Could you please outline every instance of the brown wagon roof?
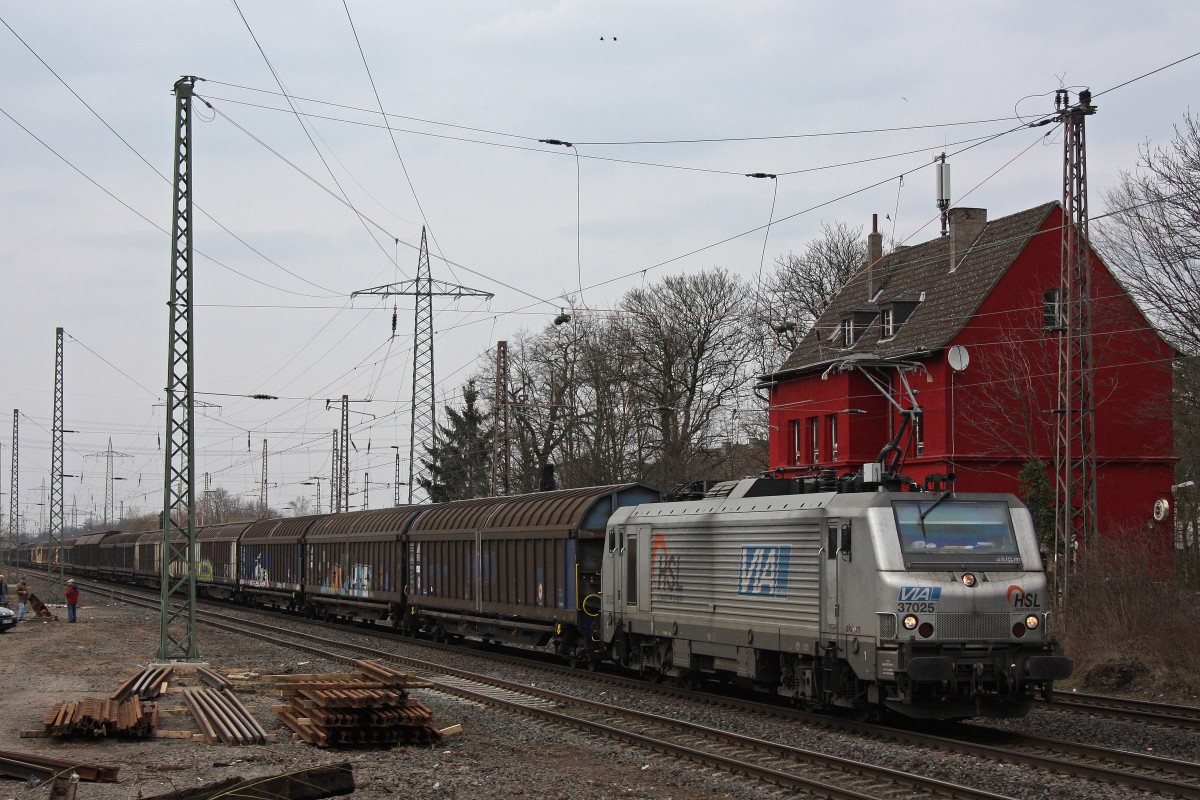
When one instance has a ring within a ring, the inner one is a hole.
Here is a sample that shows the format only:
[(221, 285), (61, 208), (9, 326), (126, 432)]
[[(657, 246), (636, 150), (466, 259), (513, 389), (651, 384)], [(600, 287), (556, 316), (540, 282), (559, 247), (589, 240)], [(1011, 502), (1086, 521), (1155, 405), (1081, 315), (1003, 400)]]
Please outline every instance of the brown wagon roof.
[(412, 524), (411, 532), (444, 532), (481, 529), (572, 529), (584, 524), (588, 512), (599, 502), (609, 497), (627, 492), (645, 493), (647, 501), (658, 492), (640, 484), (630, 483), (598, 487), (590, 487), (452, 502), (432, 507), (426, 511)]
[(137, 532), (121, 532), (107, 538), (101, 542), (100, 547), (107, 547), (132, 542), (136, 542), (146, 531), (139, 531)]
[(75, 545), (94, 545), (99, 543), (104, 539), (112, 535), (116, 535), (120, 533), (119, 531), (102, 531), (87, 533), (78, 537), (75, 541)]
[[(949, 237), (941, 237), (918, 245), (902, 248), (882, 257), (873, 270), (883, 286), (874, 303), (867, 303), (866, 269), (861, 270), (844, 285), (812, 329), (771, 377), (812, 369), (857, 353), (870, 353), (882, 358), (901, 358), (944, 347), (960, 332), (1058, 204), (1052, 202), (988, 222), (980, 236), (951, 271)], [(876, 313), (883, 305), (919, 301), (912, 313), (892, 338), (881, 340), (881, 324), (877, 315), (851, 348), (829, 339), (845, 317), (868, 309)]]
[(412, 518), (423, 510), (423, 506), (403, 506), (391, 508), (367, 510), (326, 516), (315, 523), (308, 533), (309, 538), (327, 536), (341, 536), (355, 534), (382, 533), (402, 533)]
[(243, 535), (243, 541), (260, 541), (266, 539), (280, 538), (287, 539), (299, 539), (310, 525), (327, 515), (310, 515), (301, 517), (278, 518), (260, 520), (249, 525)]
[(232, 540), (237, 538), (254, 523), (246, 521), (241, 522), (223, 523), (204, 526), (197, 530), (196, 537), (198, 541)]

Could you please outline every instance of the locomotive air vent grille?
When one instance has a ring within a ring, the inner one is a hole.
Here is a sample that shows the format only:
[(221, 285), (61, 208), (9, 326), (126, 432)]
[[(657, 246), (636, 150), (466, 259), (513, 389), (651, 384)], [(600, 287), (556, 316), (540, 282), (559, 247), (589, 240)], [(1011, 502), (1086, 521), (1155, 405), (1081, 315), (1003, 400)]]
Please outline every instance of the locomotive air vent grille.
[(1010, 615), (1006, 613), (937, 613), (936, 634), (942, 639), (960, 639), (965, 640), (988, 639), (1006, 639), (1011, 637)]
[(877, 613), (880, 640), (893, 639), (896, 637), (897, 627), (896, 615), (891, 613)]

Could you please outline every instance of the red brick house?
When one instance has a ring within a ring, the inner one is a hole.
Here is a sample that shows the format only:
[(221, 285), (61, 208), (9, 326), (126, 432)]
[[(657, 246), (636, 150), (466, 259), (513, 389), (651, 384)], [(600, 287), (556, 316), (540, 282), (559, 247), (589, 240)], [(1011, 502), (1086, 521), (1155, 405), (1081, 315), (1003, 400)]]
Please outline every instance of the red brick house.
[[(957, 490), (1018, 492), (1017, 474), (1032, 457), (1044, 459), (1053, 485), (1062, 211), (1058, 203), (1050, 203), (989, 222), (985, 209), (951, 208), (948, 235), (883, 255), (880, 234), (868, 236), (868, 264), (842, 287), (815, 326), (767, 381), (769, 385), (770, 466), (782, 474), (801, 474), (820, 466), (845, 474), (878, 459), (909, 417), (911, 424), (898, 444), (904, 455), (903, 473), (922, 483), (928, 473), (955, 473)], [(1171, 407), (1173, 349), (1160, 338), (1099, 257), (1092, 252), (1094, 356), (1098, 511), (1102, 537), (1146, 533), (1164, 556), (1172, 546), (1171, 515), (1155, 520), (1155, 501), (1170, 501), (1174, 466)], [(963, 347), (970, 361), (963, 371), (951, 369), (951, 348)]]

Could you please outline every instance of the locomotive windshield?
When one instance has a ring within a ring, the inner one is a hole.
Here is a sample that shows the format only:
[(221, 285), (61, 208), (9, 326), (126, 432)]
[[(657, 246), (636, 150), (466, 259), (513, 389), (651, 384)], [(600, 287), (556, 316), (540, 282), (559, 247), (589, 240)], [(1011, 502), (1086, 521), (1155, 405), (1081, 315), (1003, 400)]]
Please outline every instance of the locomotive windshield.
[(907, 567), (986, 566), (1020, 567), (1021, 561), (1007, 503), (1000, 501), (960, 501), (947, 494), (919, 501), (896, 501), (893, 505), (902, 551)]

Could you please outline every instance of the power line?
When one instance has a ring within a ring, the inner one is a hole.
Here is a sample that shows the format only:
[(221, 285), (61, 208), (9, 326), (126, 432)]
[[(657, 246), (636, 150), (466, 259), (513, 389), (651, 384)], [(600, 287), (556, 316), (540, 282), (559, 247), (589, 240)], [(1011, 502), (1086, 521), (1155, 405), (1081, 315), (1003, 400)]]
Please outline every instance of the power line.
[[(441, 256), (441, 249), (418, 195), (387, 118), (380, 95), (371, 71), (349, 8), (347, 0), (343, 0), (343, 6), (360, 56), (376, 100), (395, 153), (400, 164), (408, 186), (421, 216), (423, 222), (435, 247)], [(395, 265), (399, 270), (399, 263)]]
[(1124, 87), (1196, 57), (1200, 55), (1199, 51), (1157, 68), (1097, 93), (1093, 94), (1093, 98), (1095, 98)]
[[(1016, 117), (1008, 116), (995, 118), (902, 126), (790, 134), (678, 139), (655, 139), (612, 141), (584, 141), (572, 139), (575, 144), (605, 146), (746, 142), (830, 137), (923, 130), (1013, 121)], [(534, 142), (543, 137), (499, 131), (445, 122), (390, 112), (385, 112), (388, 117), (507, 138), (511, 138)], [(346, 110), (374, 114), (372, 110), (347, 104), (293, 95), (297, 100)], [(246, 91), (277, 96), (285, 96), (275, 91), (215, 80), (210, 80), (213, 85), (230, 87)]]
[(372, 232), (366, 219), (352, 202), (315, 141), (309, 129), (265, 51), (236, 0), (230, 0), (245, 26), (294, 115), (321, 162), (341, 194), (341, 198), (354, 214), (368, 235), (389, 261), (391, 260), (386, 251)]
[[(131, 152), (165, 182), (171, 184), (170, 178), (162, 173), (125, 138), (51, 67), (49, 63), (36, 51), (1, 17), (0, 24), (4, 25), (23, 46), (109, 131)], [(332, 290), (310, 281), (283, 266), (267, 256), (236, 234), (219, 220), (197, 206), (198, 210), (230, 236), (269, 263), (299, 280), (323, 291), (332, 292)]]
[[(74, 163), (63, 155), (1, 107), (0, 112), (19, 128), (74, 171), (106, 195), (164, 235), (170, 236), (168, 231), (143, 214), (93, 178)], [(199, 250), (194, 251), (219, 267), (254, 283), (287, 294), (303, 297), (320, 299), (324, 296), (307, 294), (282, 288), (246, 274)]]

